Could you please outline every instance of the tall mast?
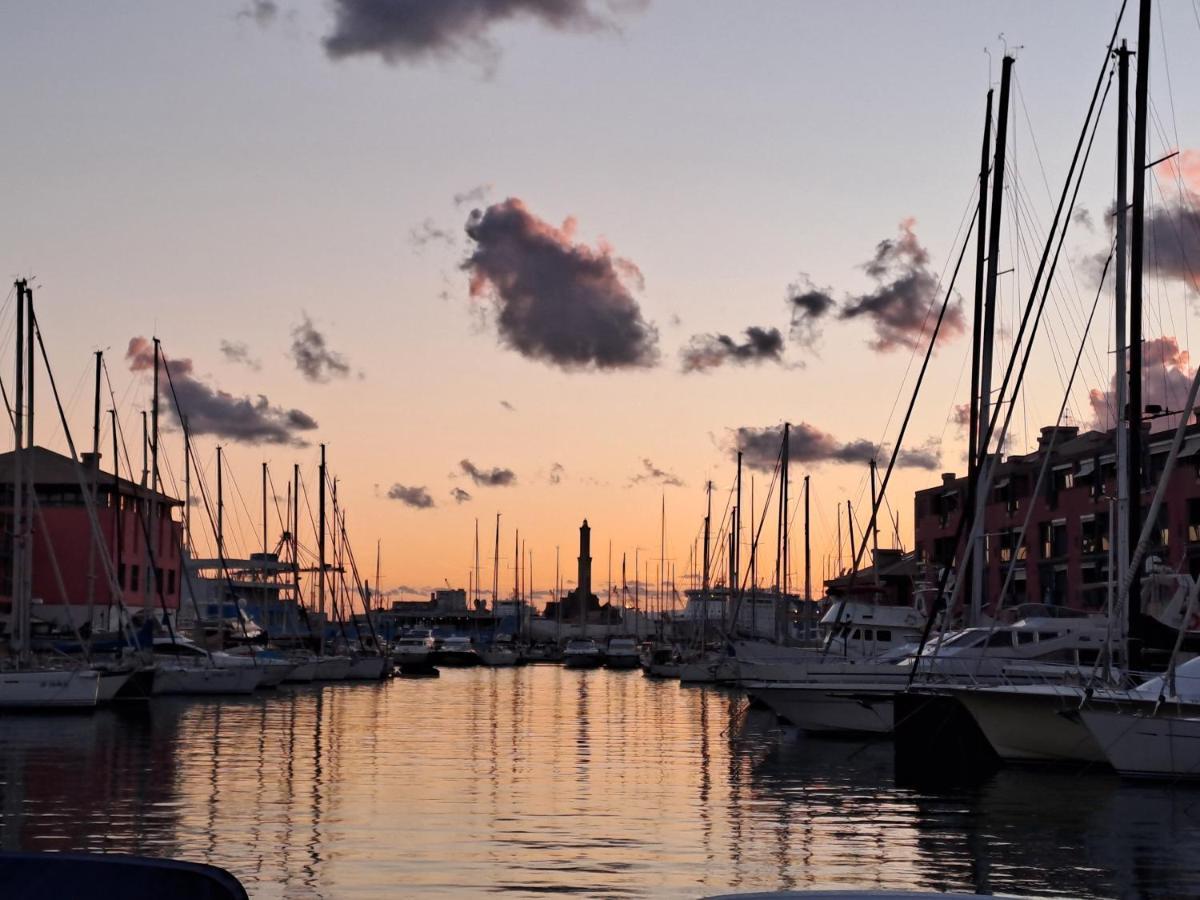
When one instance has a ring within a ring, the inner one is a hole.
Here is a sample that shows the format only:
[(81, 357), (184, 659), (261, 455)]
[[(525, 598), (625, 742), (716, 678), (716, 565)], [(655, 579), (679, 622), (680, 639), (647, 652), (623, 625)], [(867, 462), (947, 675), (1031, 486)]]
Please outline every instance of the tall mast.
[(223, 513), (223, 449), (219, 444), (216, 448), (217, 488), (217, 532), (216, 536), (217, 548), (217, 554), (221, 562), (222, 569), (224, 566), (224, 559), (225, 555), (224, 544)]
[[(100, 405), (103, 351), (95, 351), (95, 363), (93, 409), (92, 449), (91, 462), (89, 468), (90, 490), (92, 497), (92, 505), (95, 506), (97, 500), (100, 451)], [(88, 547), (87, 590), (88, 625), (95, 629), (95, 624), (92, 619), (94, 613), (95, 591), (95, 566), (96, 560), (95, 541), (90, 541)]]
[(494, 564), (493, 575), (492, 606), (493, 617), (495, 614), (498, 593), (499, 538), (500, 518), (500, 513), (496, 513), (495, 540)]
[(702, 589), (705, 595), (705, 610), (707, 610), (707, 594), (710, 588), (710, 556), (711, 526), (712, 486), (712, 480), (707, 480), (706, 485), (707, 507), (704, 524), (703, 570)]
[(319, 653), (324, 655), (326, 629), (324, 616), (325, 612), (326, 531), (325, 515), (326, 475), (326, 452), (325, 444), (320, 444), (319, 477), (318, 530), (318, 618), (321, 630), (319, 636)]
[(292, 522), (291, 535), (291, 556), (293, 572), (294, 594), (298, 609), (301, 602), (300, 577), (300, 570), (298, 554), (299, 504), (300, 482), (300, 468), (298, 463), (293, 463), (293, 480), (291, 503), (291, 518)]
[(264, 460), (261, 467), (262, 493), (262, 552), (264, 556), (264, 562), (268, 549), (268, 529), (267, 506), (268, 474), (268, 463)]
[(852, 513), (852, 504), (850, 500), (846, 500), (846, 509), (847, 529), (849, 537), (850, 549), (850, 556), (852, 563), (853, 571), (857, 573), (857, 563), (858, 559), (855, 547), (855, 528)]
[[(1129, 370), (1130, 386), (1127, 412), (1129, 427), (1129, 484), (1128, 535), (1141, 534), (1142, 453), (1142, 323), (1143, 287), (1145, 184), (1151, 8), (1151, 0), (1140, 0), (1134, 119), (1130, 252)], [(1141, 594), (1141, 565), (1132, 574), (1127, 603), (1129, 654), (1129, 667), (1135, 669), (1140, 665), (1143, 634), (1140, 612)]]
[(143, 488), (148, 487), (149, 473), (149, 434), (148, 415), (146, 411), (142, 409), (141, 413), (142, 427), (142, 471), (140, 484)]
[(1116, 52), (1118, 59), (1118, 95), (1116, 233), (1116, 274), (1114, 311), (1115, 327), (1115, 396), (1116, 404), (1115, 427), (1116, 478), (1117, 484), (1116, 509), (1115, 571), (1111, 577), (1116, 585), (1124, 584), (1129, 562), (1129, 540), (1131, 519), (1129, 513), (1130, 468), (1129, 463), (1129, 433), (1126, 417), (1128, 378), (1126, 350), (1126, 321), (1128, 266), (1127, 170), (1128, 166), (1128, 108), (1129, 52), (1126, 41), (1122, 41), (1121, 47)]
[(806, 474), (804, 478), (804, 499), (805, 503), (804, 518), (805, 569), (805, 602), (812, 600), (811, 589), (811, 545), (810, 540), (811, 536), (810, 527), (810, 476)]
[(519, 529), (515, 529), (514, 534), (514, 594), (513, 592), (514, 603), (519, 604), (521, 595), (521, 586), (520, 582), (521, 566), (520, 540)]
[(146, 568), (147, 603), (152, 605), (159, 589), (158, 580), (158, 568), (155, 563), (159, 557), (158, 536), (158, 477), (159, 419), (160, 401), (159, 394), (161, 349), (159, 339), (153, 336), (154, 363), (151, 408), (151, 438), (150, 451), (151, 464), (149, 511), (149, 538), (147, 543), (149, 558), (149, 563)]
[[(1006, 55), (1003, 59), (994, 157), (984, 305), (984, 317), (980, 365), (979, 428), (977, 482), (986, 481), (989, 462), (989, 448), (983, 443), (989, 431), (993, 358), (993, 346), (1001, 230), (1010, 88), (1013, 57)], [(973, 578), (969, 621), (973, 624), (979, 621), (985, 602), (985, 553), (986, 529), (984, 525), (987, 497), (975, 490), (973, 498), (975, 522), (979, 522), (973, 559), (978, 563), (971, 568)]]
[[(783, 445), (781, 453), (781, 492), (780, 496), (781, 536), (781, 547), (777, 556), (781, 560), (777, 564), (781, 570), (776, 577), (777, 606), (779, 610), (776, 615), (778, 626), (777, 640), (782, 642), (791, 636), (791, 629), (789, 624), (791, 608), (788, 594), (789, 568), (789, 541), (788, 514), (790, 487), (790, 423), (785, 422), (783, 429)], [(782, 574), (782, 585), (778, 575)]]
[[(117, 410), (114, 408), (110, 410), (112, 434), (113, 470), (112, 486), (113, 506), (114, 548), (113, 571), (117, 573), (119, 589), (123, 592), (126, 586), (123, 569), (123, 556), (124, 532), (122, 509), (122, 496), (120, 488)], [(109, 617), (111, 617), (112, 601), (116, 599), (110, 592)], [(104, 627), (111, 630), (112, 625), (111, 621), (106, 621)]]
[[(185, 549), (190, 549), (191, 481), (191, 462), (190, 439), (187, 416), (181, 416), (181, 423), (184, 445), (184, 483), (185, 491), (183, 515), (182, 544)], [(116, 458), (114, 459), (114, 468), (117, 464)]]
[[(987, 220), (993, 90), (988, 88), (979, 173), (977, 221), (977, 232), (974, 294), (971, 390), (969, 406), (967, 495), (964, 510), (975, 508), (974, 498), (978, 481), (979, 443), (986, 431), (987, 422), (980, 419), (980, 378), (984, 312), (985, 276), (987, 256)], [(975, 563), (961, 576), (975, 579), (969, 572), (982, 569), (982, 561), (975, 555)]]
[(736, 590), (740, 591), (741, 568), (740, 563), (742, 511), (742, 484), (743, 452), (738, 449), (737, 456), (736, 502), (733, 521), (734, 545), (734, 582), (731, 586), (731, 591)]
[(26, 280), (16, 280), (17, 298), (17, 311), (15, 361), (14, 410), (13, 526), (14, 534), (13, 544), (11, 602), (14, 640), (20, 663), (27, 664), (30, 658), (30, 612), (24, 589), (25, 550), (26, 534), (25, 528), (24, 465), (24, 387), (25, 383), (24, 346)]
[(872, 520), (875, 524), (872, 530), (872, 567), (875, 577), (875, 582), (879, 583), (878, 536), (878, 513), (877, 480), (877, 463), (873, 456), (870, 461), (870, 480), (872, 511), (873, 509)]
[(471, 599), (471, 609), (477, 608), (480, 589), (480, 565), (479, 522), (477, 516), (475, 522), (474, 547), (474, 589)]

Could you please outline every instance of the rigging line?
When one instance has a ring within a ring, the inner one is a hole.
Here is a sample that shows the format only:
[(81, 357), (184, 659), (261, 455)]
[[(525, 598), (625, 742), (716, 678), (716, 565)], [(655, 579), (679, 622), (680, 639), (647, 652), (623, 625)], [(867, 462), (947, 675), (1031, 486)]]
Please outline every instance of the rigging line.
[[(959, 271), (973, 232), (979, 217), (977, 208), (971, 219), (971, 227), (968, 228), (936, 321), (929, 340), (921, 367), (916, 379), (910, 399), (885, 471), (880, 482), (876, 500), (872, 505), (872, 511), (867, 530), (868, 534), (878, 529), (878, 515), (881, 501), (885, 496), (892, 473), (902, 450), (903, 440), (909, 424), (952, 296)], [(866, 544), (865, 539), (852, 554), (853, 558), (851, 575), (847, 590), (854, 585)], [(847, 606), (844, 602), (839, 609), (838, 619), (823, 649), (822, 656), (827, 654), (832, 645), (832, 638), (837, 629), (836, 624), (840, 624)]]
[[(1040, 149), (1021, 87), (1019, 76), (1016, 76), (1018, 100), (1026, 119), (1034, 152), (1046, 191), (1047, 199), (1053, 202), (1053, 196), (1051, 192), (1044, 164), (1040, 153)], [(1076, 293), (1077, 298), (1082, 296), (1072, 261), (1068, 255), (1066, 262), (1067, 273)], [(1115, 67), (1110, 66), (1109, 73), (1110, 80), (1115, 71)], [(1082, 299), (1080, 299), (1080, 313), (1084, 310)]]
[[(931, 294), (930, 301), (926, 308), (920, 334), (913, 343), (905, 370), (899, 382), (889, 413), (874, 449), (876, 454), (880, 454), (901, 399), (904, 394), (908, 378), (928, 327), (929, 318), (948, 271), (954, 248), (957, 244), (968, 215), (974, 209), (972, 220), (977, 216), (978, 206), (976, 201), (979, 183), (978, 176), (972, 177), (972, 188), (970, 192), (953, 239), (949, 246), (943, 267)], [(861, 499), (863, 490), (861, 482), (858, 498)]]
[[(997, 601), (997, 613), (1003, 608), (1005, 596), (1015, 576), (1020, 549), (1024, 544), (1035, 508), (1037, 504), (1031, 501), (1027, 506), (1026, 514), (1016, 539), (1012, 557)], [(1084, 340), (1090, 330), (1116, 249), (1115, 238), (1107, 257), (1085, 329)], [(1058, 431), (1051, 432), (1049, 444), (1040, 468), (1039, 473), (1031, 493), (1031, 497), (1039, 497), (1049, 468)], [(1055, 425), (1060, 425), (1069, 400), (1071, 391), (1078, 372), (1085, 341), (1081, 341), (1071, 371), (1070, 379), (1064, 392)], [(993, 617), (993, 629), (998, 619), (998, 615)]]
[[(1069, 218), (1073, 212), (1104, 107), (1111, 86), (1113, 74), (1109, 61), (1127, 2), (1123, 0), (1076, 146), (1050, 230), (1051, 239), (1057, 231), (1060, 238), (1050, 262), (1051, 243), (1047, 242), (1041, 257), (1016, 341), (1018, 346), (1036, 305), (1039, 312), (1033, 323), (1014, 387), (1014, 393), (1023, 380), (1054, 275), (1068, 229)], [(908, 675), (908, 685), (912, 684), (934, 623), (945, 601), (944, 595), (950, 572), (948, 565), (942, 571), (935, 596), (927, 616), (913, 664)], [(980, 443), (980, 463), (985, 462), (988, 447), (1003, 406), (999, 401), (990, 415), (984, 439)], [(1016, 364), (1016, 355), (1009, 359), (1001, 385), (1000, 398), (1004, 397)], [(963, 539), (967, 518), (965, 509), (959, 517), (954, 536), (956, 552)], [(1051, 265), (1039, 305), (1037, 294), (1047, 262)], [(962, 551), (962, 566), (971, 557), (975, 542), (971, 540)], [(983, 489), (987, 490), (992, 467), (983, 466)], [(957, 579), (952, 593), (955, 600), (960, 596), (963, 582)], [(1007, 430), (1014, 407), (1010, 403), (1003, 430)], [(1061, 218), (1069, 194), (1071, 198), (1066, 221)], [(1080, 166), (1080, 155), (1086, 142), (1086, 149)], [(1100, 92), (1102, 84), (1104, 89), (1102, 98)]]

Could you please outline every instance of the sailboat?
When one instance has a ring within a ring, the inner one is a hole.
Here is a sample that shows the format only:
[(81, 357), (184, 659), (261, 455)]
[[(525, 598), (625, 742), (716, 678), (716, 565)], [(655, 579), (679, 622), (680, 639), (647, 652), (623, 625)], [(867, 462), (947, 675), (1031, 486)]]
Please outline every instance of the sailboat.
[[(500, 513), (496, 518), (494, 570), (493, 575), (492, 609), (493, 627), (490, 643), (477, 649), (478, 658), (483, 665), (490, 667), (509, 667), (517, 665), (521, 658), (511, 642), (501, 642), (497, 640), (496, 620), (498, 615), (498, 574)], [(519, 617), (521, 613), (521, 606), (519, 581), (520, 561), (519, 547), (520, 549), (519, 531), (515, 538), (514, 561), (514, 580), (513, 603)]]
[[(13, 658), (0, 668), (0, 708), (75, 709), (94, 708), (98, 700), (101, 678), (99, 672), (87, 666), (57, 668), (35, 665), (31, 651), (32, 576), (32, 514), (35, 486), (32, 475), (24, 465), (27, 449), (33, 449), (33, 418), (32, 389), (34, 370), (34, 334), (36, 326), (32, 293), (24, 279), (17, 281), (16, 366), (13, 424), (15, 443), (13, 458), (13, 526), (12, 554), (9, 632)], [(72, 457), (75, 461), (74, 445), (68, 433)], [(28, 401), (26, 393), (26, 374), (29, 379)], [(24, 405), (29, 402), (27, 420)], [(94, 517), (94, 510), (89, 506), (89, 514)]]

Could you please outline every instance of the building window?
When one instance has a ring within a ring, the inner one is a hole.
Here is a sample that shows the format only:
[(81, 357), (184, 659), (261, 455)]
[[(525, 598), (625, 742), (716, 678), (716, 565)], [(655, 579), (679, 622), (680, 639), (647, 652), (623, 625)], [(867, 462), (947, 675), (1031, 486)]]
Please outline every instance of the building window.
[(1169, 544), (1169, 525), (1168, 504), (1163, 503), (1158, 512), (1156, 526), (1151, 532), (1151, 544), (1157, 547), (1166, 548)]
[(1109, 518), (1107, 513), (1098, 513), (1081, 517), (1081, 552), (1086, 555), (1107, 553), (1109, 549)]
[(1050, 559), (1063, 557), (1067, 554), (1066, 524), (1065, 520), (1058, 520), (1051, 522), (1044, 522), (1039, 525), (1039, 533), (1041, 549), (1041, 555), (1043, 559)]
[(129, 590), (134, 591), (139, 590), (140, 569), (138, 565), (132, 565), (130, 568), (130, 577)]
[(172, 569), (167, 571), (167, 593), (173, 595), (175, 592), (175, 583), (176, 573), (174, 569)]
[(936, 565), (943, 566), (951, 566), (954, 562), (956, 547), (956, 540), (952, 537), (935, 538), (933, 550), (933, 561)]
[(117, 576), (118, 585), (123, 591), (126, 587), (126, 566), (123, 562), (118, 565)]
[(1188, 501), (1188, 520), (1187, 539), (1189, 543), (1195, 543), (1200, 542), (1200, 498), (1190, 498)]
[(1063, 565), (1051, 565), (1043, 564), (1039, 571), (1039, 579), (1041, 594), (1041, 602), (1047, 605), (1054, 606), (1066, 605), (1068, 600), (1067, 567)]

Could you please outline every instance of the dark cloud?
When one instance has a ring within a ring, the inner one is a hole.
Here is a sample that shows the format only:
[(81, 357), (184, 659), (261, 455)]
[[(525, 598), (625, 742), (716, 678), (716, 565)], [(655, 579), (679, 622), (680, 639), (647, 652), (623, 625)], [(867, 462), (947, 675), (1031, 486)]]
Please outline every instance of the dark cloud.
[(472, 495), (468, 492), (460, 487), (455, 487), (451, 490), (450, 495), (458, 505), (459, 504), (470, 501), (472, 499)]
[(777, 328), (766, 329), (755, 326), (745, 329), (746, 340), (740, 343), (730, 336), (722, 334), (705, 334), (693, 336), (681, 354), (683, 372), (705, 372), (728, 363), (742, 365), (767, 361), (782, 362), (783, 336)]
[[(789, 437), (789, 453), (791, 462), (810, 463), (832, 462), (837, 463), (867, 463), (877, 454), (877, 448), (871, 441), (860, 439), (844, 443), (805, 422), (791, 426)], [(772, 472), (778, 461), (782, 439), (782, 426), (740, 427), (735, 430), (729, 451), (735, 456), (738, 449), (743, 451), (743, 461), (750, 468)]]
[(426, 509), (434, 507), (434, 501), (424, 486), (406, 486), (395, 482), (389, 489), (386, 496), (390, 499), (397, 500), (407, 506), (417, 509)]
[(414, 248), (419, 249), (424, 247), (431, 243), (442, 243), (453, 248), (455, 244), (455, 236), (448, 230), (437, 226), (431, 218), (426, 218), (421, 224), (411, 229), (409, 235), (409, 242)]
[(237, 18), (251, 21), (261, 27), (266, 27), (272, 24), (277, 18), (279, 14), (279, 4), (273, 0), (251, 0), (236, 13)]
[(478, 467), (468, 459), (462, 459), (459, 464), (461, 471), (469, 476), (477, 486), (491, 487), (498, 486), (513, 486), (516, 482), (515, 472), (507, 468), (495, 467), (488, 469), (482, 469)]
[(1193, 292), (1200, 293), (1200, 205), (1200, 196), (1193, 195), (1191, 203), (1186, 206), (1178, 204), (1159, 206), (1147, 212), (1145, 217), (1146, 257), (1147, 269), (1163, 277), (1180, 281)]
[[(1181, 349), (1176, 338), (1170, 335), (1144, 341), (1142, 367), (1143, 405), (1157, 405), (1166, 410), (1179, 411), (1186, 401), (1195, 371), (1190, 365), (1190, 353)], [(1095, 427), (1106, 430), (1114, 427), (1116, 414), (1115, 383), (1111, 379), (1107, 390), (1092, 389), (1088, 395), (1093, 414)], [(1164, 417), (1153, 422), (1160, 427), (1166, 427), (1175, 420)]]
[(938, 470), (942, 464), (940, 440), (932, 436), (920, 445), (909, 449), (902, 449), (896, 461), (896, 466), (929, 470)]
[[(888, 351), (903, 347), (916, 348), (925, 333), (927, 322), (931, 328), (935, 314), (930, 308), (938, 299), (938, 278), (929, 268), (929, 254), (920, 244), (913, 231), (914, 220), (908, 219), (900, 223), (900, 235), (896, 238), (883, 240), (877, 245), (874, 257), (862, 267), (878, 284), (876, 291), (849, 298), (838, 314), (841, 319), (868, 318), (875, 328), (876, 338), (870, 345), (878, 351)], [(961, 303), (952, 303), (947, 309), (942, 326), (942, 333), (949, 338), (966, 330)]]
[(501, 399), (499, 402), (502, 407), (506, 410), (510, 412), (516, 412), (515, 406), (507, 400)]
[(306, 379), (313, 382), (326, 382), (335, 377), (347, 377), (350, 372), (350, 366), (344, 356), (330, 349), (323, 334), (316, 329), (311, 319), (305, 313), (302, 322), (292, 329), (291, 356), (297, 368)]
[(483, 204), (492, 191), (493, 187), (491, 183), (480, 184), (465, 191), (453, 194), (453, 202), (456, 207), (462, 207), (468, 205)]
[(555, 462), (551, 466), (548, 478), (549, 483), (553, 485), (560, 484), (565, 474), (565, 469), (562, 464)]
[[(494, 27), (510, 20), (531, 20), (556, 31), (588, 32), (616, 27), (613, 18), (598, 11), (593, 0), (332, 0), (334, 15), (333, 31), (323, 39), (327, 55), (334, 60), (356, 55), (376, 55), (388, 64), (423, 61), (432, 57), (446, 58), (463, 57), (478, 61), (490, 68), (496, 64), (500, 53), (489, 35)], [(630, 4), (606, 3), (608, 11), (617, 11)]]
[(261, 361), (251, 355), (248, 346), (244, 342), (236, 341), (220, 340), (220, 350), (223, 356), (230, 362), (246, 366), (255, 371), (261, 370)]
[[(299, 433), (316, 429), (317, 422), (304, 411), (273, 406), (264, 395), (238, 397), (209, 386), (196, 377), (192, 360), (186, 357), (167, 361), (171, 381), (163, 374), (160, 378), (160, 392), (164, 403), (175, 415), (175, 406), (171, 391), (172, 381), (183, 416), (187, 416), (189, 432), (194, 435), (211, 435), (230, 440), (252, 444), (280, 444), (301, 447), (309, 445)], [(131, 338), (125, 357), (132, 372), (152, 372), (154, 365), (153, 344), (142, 336)]]
[(645, 320), (626, 283), (641, 287), (641, 274), (633, 263), (615, 256), (609, 246), (602, 242), (594, 249), (574, 241), (574, 220), (568, 219), (560, 229), (532, 215), (519, 199), (513, 198), (471, 213), (465, 230), (476, 246), (462, 267), (470, 274), (471, 296), (489, 295), (494, 302), (500, 340), (523, 356), (567, 370), (636, 368), (654, 365), (658, 358), (656, 328)]
[(817, 288), (806, 275), (802, 274), (797, 280), (789, 285), (787, 302), (791, 319), (791, 336), (801, 344), (810, 347), (819, 339), (823, 322), (828, 314), (835, 309), (836, 304), (829, 289)]
[(643, 470), (630, 478), (630, 483), (653, 482), (667, 486), (680, 487), (684, 486), (684, 482), (675, 474), (657, 467), (649, 458), (642, 458)]

